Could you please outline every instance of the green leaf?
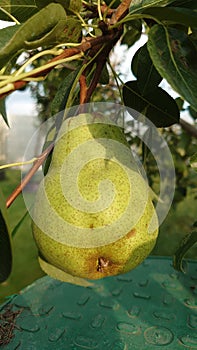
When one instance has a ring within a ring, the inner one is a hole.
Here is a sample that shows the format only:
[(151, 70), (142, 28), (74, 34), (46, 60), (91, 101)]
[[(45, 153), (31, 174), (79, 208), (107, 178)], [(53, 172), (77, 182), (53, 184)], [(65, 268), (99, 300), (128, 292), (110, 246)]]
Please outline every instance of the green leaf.
[(142, 26), (141, 20), (132, 20), (134, 21), (126, 22), (124, 26), (125, 26), (125, 31), (122, 37), (121, 44), (124, 44), (130, 47), (138, 40), (139, 40), (141, 36)]
[(78, 19), (74, 18), (71, 16), (66, 19), (59, 20), (57, 24), (46, 34), (39, 39), (31, 41), (32, 40), (26, 40), (25, 44), (25, 48), (28, 49), (36, 48), (40, 46), (47, 45), (57, 44), (61, 42), (74, 42), (72, 43), (78, 42), (78, 40), (81, 34), (81, 25)]
[(81, 68), (82, 67), (78, 67), (78, 68), (67, 75), (67, 76), (62, 82), (51, 104), (51, 115), (53, 115), (64, 109), (69, 95), (72, 87), (79, 72)]
[[(57, 115), (55, 122), (53, 123), (48, 132), (46, 136), (44, 145), (43, 146), (42, 152), (53, 143), (54, 143), (61, 124), (62, 122), (63, 117), (63, 113), (60, 113), (62, 114)], [(43, 164), (42, 163), (42, 168), (44, 176), (46, 176), (47, 173), (52, 159), (53, 149), (54, 148), (52, 148), (45, 160)]]
[(25, 213), (19, 221), (12, 231), (11, 236), (14, 237), (17, 232), (20, 228), (25, 219), (29, 213), (27, 210)]
[(175, 100), (179, 109), (179, 111), (183, 110), (184, 100), (182, 98), (178, 97), (175, 99)]
[[(0, 8), (0, 20), (10, 21), (14, 21), (13, 20), (9, 14), (11, 15), (15, 18), (21, 23), (25, 22), (26, 21), (32, 16), (38, 12), (45, 7), (53, 2), (57, 3), (61, 5), (67, 10), (78, 12), (80, 12), (82, 4), (81, 0), (58, 0), (54, 1), (50, 0), (41, 0), (43, 1), (37, 0), (2, 0), (0, 6), (4, 11), (3, 12)], [(7, 15), (5, 11), (9, 13)]]
[(76, 14), (76, 12), (80, 12), (81, 10), (82, 4), (82, 0), (70, 0), (69, 3), (69, 5), (67, 9), (71, 11), (72, 12), (73, 10)]
[(178, 6), (186, 8), (188, 8), (196, 10), (196, 0), (182, 0), (178, 1), (174, 1), (176, 2), (172, 5), (174, 6)]
[(190, 106), (189, 105), (188, 109), (191, 116), (195, 121), (197, 118), (197, 111), (196, 111)]
[(197, 27), (197, 12), (194, 11), (186, 8), (174, 7), (163, 7), (165, 8), (157, 7), (151, 7), (141, 12), (145, 14), (152, 16), (155, 19), (160, 21), (164, 21), (165, 23), (172, 24), (180, 24), (184, 25), (188, 27)]
[(8, 120), (7, 116), (5, 103), (5, 99), (1, 99), (0, 102), (0, 113), (2, 116), (4, 120), (8, 127), (9, 127)]
[[(82, 1), (80, 0), (57, 0), (54, 2), (61, 4), (64, 8), (65, 10), (69, 12), (69, 11), (80, 12), (82, 5)], [(53, 1), (50, 0), (45, 0), (39, 1), (41, 0), (36, 0), (36, 5), (40, 8), (42, 8), (48, 5)]]
[(134, 71), (136, 76), (139, 89), (142, 95), (145, 95), (149, 93), (153, 90), (158, 86), (162, 79), (162, 78), (154, 66), (147, 49), (147, 44), (146, 44), (138, 50), (135, 55), (132, 62), (132, 71)]
[(7, 214), (5, 204), (5, 200), (2, 192), (0, 188), (0, 283), (4, 282), (9, 276), (11, 272), (12, 266), (12, 254), (10, 238), (10, 234), (8, 224)]
[(186, 100), (190, 103), (195, 110), (197, 110), (197, 60), (196, 62), (197, 50), (193, 43), (185, 33), (174, 28), (166, 28), (161, 25), (154, 25), (149, 32), (149, 39), (147, 45), (150, 55), (155, 66), (163, 78), (165, 78), (175, 91), (176, 91)]
[(32, 49), (41, 46), (41, 45), (56, 44), (64, 39), (65, 42), (70, 40), (74, 41), (74, 39), (78, 40), (79, 36), (81, 33), (81, 27), (78, 20), (70, 18), (66, 19), (66, 15), (65, 11), (61, 5), (52, 3), (46, 7), (27, 20), (24, 24), (20, 25), (16, 25), (13, 27), (6, 28), (1, 30), (0, 33), (1, 40), (0, 45), (0, 68), (14, 55), (18, 52), (25, 49)]
[(39, 256), (39, 258), (38, 258), (41, 269), (48, 275), (53, 278), (61, 281), (73, 284), (78, 285), (85, 287), (88, 287), (93, 285), (93, 283), (89, 282), (89, 281), (82, 278), (77, 277), (73, 276), (58, 268), (52, 265)]
[(12, 38), (17, 32), (21, 26), (19, 25), (14, 25), (16, 26), (11, 26), (4, 28), (0, 30), (0, 53), (1, 55), (1, 51), (5, 49), (4, 48), (7, 44), (8, 43), (12, 40)]
[(145, 96), (142, 95), (139, 89), (137, 81), (129, 81), (124, 85), (123, 90), (123, 98), (125, 106), (129, 107), (143, 114), (150, 120), (154, 123), (156, 127), (167, 127), (176, 123), (179, 122), (179, 111), (176, 103), (172, 97), (165, 91), (159, 87), (156, 88), (151, 92)]
[(179, 247), (175, 253), (174, 257), (173, 258), (173, 266), (176, 270), (180, 271), (185, 272), (183, 265), (183, 260), (184, 256), (187, 252), (197, 241), (197, 231), (194, 231), (184, 237)]
[(106, 5), (110, 8), (114, 8), (114, 9), (118, 7), (120, 5), (121, 1), (119, 0), (105, 0)]
[(99, 80), (99, 83), (105, 85), (109, 83), (109, 74), (106, 63), (103, 67)]
[(131, 1), (130, 9), (130, 13), (141, 12), (145, 9), (149, 7), (158, 6), (163, 7), (172, 3), (176, 1), (174, 0), (134, 0), (136, 1)]
[(197, 171), (197, 152), (191, 156), (190, 159), (190, 164), (192, 168), (196, 171)]
[[(13, 16), (20, 22), (24, 22), (38, 11), (38, 8), (35, 3), (35, 0), (2, 0), (1, 3), (0, 7)], [(0, 20), (10, 21), (14, 20), (8, 15), (0, 9)]]

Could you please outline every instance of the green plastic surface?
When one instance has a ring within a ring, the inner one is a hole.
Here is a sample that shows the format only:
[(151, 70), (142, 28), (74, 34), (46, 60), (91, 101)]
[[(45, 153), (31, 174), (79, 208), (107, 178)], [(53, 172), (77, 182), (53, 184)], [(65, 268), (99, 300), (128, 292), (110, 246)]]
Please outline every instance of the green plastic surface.
[(142, 349), (151, 350), (160, 348), (174, 350), (197, 349), (197, 262), (191, 261), (187, 263), (187, 274), (178, 273), (174, 270), (170, 259), (154, 258), (148, 258), (136, 269), (126, 274), (95, 281), (94, 286), (86, 288), (60, 282), (48, 277), (43, 277), (25, 289), (18, 295), (13, 296), (1, 306), (0, 317), (9, 306), (13, 312), (20, 309), (21, 313), (15, 318), (12, 338), (8, 345), (3, 345), (1, 349), (48, 350), (59, 350), (63, 349), (74, 350), (92, 349), (107, 350), (129, 350)]

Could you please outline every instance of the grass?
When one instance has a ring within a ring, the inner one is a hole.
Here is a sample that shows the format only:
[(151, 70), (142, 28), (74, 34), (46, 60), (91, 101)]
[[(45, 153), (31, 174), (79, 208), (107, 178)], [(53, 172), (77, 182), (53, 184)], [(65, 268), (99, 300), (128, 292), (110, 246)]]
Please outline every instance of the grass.
[[(11, 275), (7, 281), (0, 285), (0, 302), (2, 302), (6, 296), (16, 293), (26, 286), (30, 284), (37, 279), (44, 275), (40, 268), (37, 259), (37, 249), (32, 236), (31, 229), (31, 220), (28, 215), (13, 239), (13, 269)], [(195, 197), (191, 195), (178, 205), (176, 209), (171, 208), (169, 214), (160, 228), (160, 232), (153, 254), (158, 255), (173, 255), (183, 236), (191, 231), (191, 226), (196, 219), (196, 201)], [(25, 204), (22, 196), (19, 196), (8, 210), (8, 212), (11, 229), (13, 229), (24, 214), (26, 210)], [(0, 186), (6, 198), (13, 191), (20, 181), (20, 172), (16, 170), (9, 170), (7, 173), (7, 179), (0, 182)], [(197, 249), (196, 244), (188, 253), (187, 257), (192, 258), (197, 258)]]

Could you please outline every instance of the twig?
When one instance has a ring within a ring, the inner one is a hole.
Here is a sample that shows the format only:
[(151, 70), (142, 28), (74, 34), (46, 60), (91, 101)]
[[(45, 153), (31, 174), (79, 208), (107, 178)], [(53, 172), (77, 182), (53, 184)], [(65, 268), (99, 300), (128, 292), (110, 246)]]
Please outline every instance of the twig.
[(133, 0), (123, 0), (120, 5), (119, 5), (117, 9), (112, 16), (111, 21), (110, 19), (110, 24), (113, 25), (115, 24), (123, 18), (127, 13), (129, 9), (130, 5), (132, 1)]
[(53, 142), (52, 144), (48, 146), (38, 158), (35, 162), (31, 169), (29, 171), (18, 186), (16, 188), (7, 199), (6, 203), (6, 207), (9, 208), (10, 206), (22, 191), (39, 168), (44, 162), (48, 154), (49, 154), (53, 147)]
[(97, 63), (97, 65), (94, 76), (91, 82), (87, 91), (86, 97), (84, 101), (84, 103), (90, 102), (89, 101), (97, 85), (100, 78), (101, 73), (106, 60), (106, 58), (102, 58), (104, 59), (102, 60), (101, 61)]
[(85, 70), (80, 77), (79, 81), (80, 87), (80, 106), (82, 103), (83, 105), (86, 98), (87, 90), (87, 86), (86, 81)]
[(108, 56), (111, 50), (122, 35), (122, 27), (120, 27), (115, 33), (113, 39), (108, 44), (103, 47), (103, 49), (99, 55), (97, 56), (96, 61), (97, 64), (93, 78), (87, 90), (86, 97), (86, 98), (84, 101), (84, 103), (90, 102), (89, 101), (99, 81), (103, 68), (106, 63)]
[[(87, 18), (91, 19), (95, 17), (98, 17), (98, 9), (97, 5), (91, 4), (84, 4), (84, 7), (88, 10), (92, 12), (88, 14), (88, 12), (85, 16), (85, 18)], [(107, 5), (101, 5), (100, 8), (102, 14), (106, 17), (111, 17), (111, 15), (117, 10), (109, 8)]]
[(180, 119), (180, 124), (185, 131), (192, 136), (196, 138), (197, 138), (197, 128), (194, 128), (196, 127), (192, 125), (185, 121), (186, 120)]

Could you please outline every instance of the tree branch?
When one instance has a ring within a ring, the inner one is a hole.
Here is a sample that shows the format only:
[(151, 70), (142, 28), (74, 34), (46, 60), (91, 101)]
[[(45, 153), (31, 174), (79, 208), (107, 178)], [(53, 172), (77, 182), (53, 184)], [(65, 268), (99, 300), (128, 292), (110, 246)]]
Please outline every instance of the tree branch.
[(116, 10), (112, 16), (111, 21), (110, 19), (110, 23), (111, 25), (115, 24), (123, 18), (128, 12), (130, 5), (132, 1), (133, 0), (123, 0)]
[(114, 32), (114, 36), (112, 40), (104, 46), (102, 51), (101, 52), (96, 58), (96, 68), (91, 82), (87, 90), (86, 97), (83, 103), (88, 103), (99, 81), (104, 65), (105, 65), (110, 52), (114, 46), (121, 36), (122, 34), (122, 27), (119, 28), (119, 29)]
[(85, 99), (86, 99), (87, 89), (86, 78), (85, 73), (84, 71), (80, 77), (79, 81), (80, 87), (80, 105), (84, 103)]
[(190, 124), (184, 120), (182, 119), (180, 119), (180, 124), (185, 131), (192, 136), (196, 138), (197, 138), (197, 128), (195, 128), (195, 126)]
[[(112, 32), (105, 34), (107, 35), (101, 35), (100, 37), (92, 38), (88, 38), (76, 47), (74, 48), (68, 48), (64, 50), (64, 52), (47, 62), (50, 63), (58, 61), (61, 59), (65, 59), (66, 58), (71, 57), (82, 52), (84, 52), (84, 53), (98, 45), (102, 45), (109, 41), (112, 41), (114, 37), (114, 31), (110, 31)], [(14, 91), (20, 89), (25, 86), (28, 82), (29, 81), (19, 80), (12, 83), (12, 88), (8, 91), (4, 93), (0, 94), (0, 99), (4, 98), (5, 97)], [(31, 77), (29, 78), (45, 77), (54, 67), (55, 66), (48, 68), (44, 68), (38, 72), (37, 73), (33, 73)]]

